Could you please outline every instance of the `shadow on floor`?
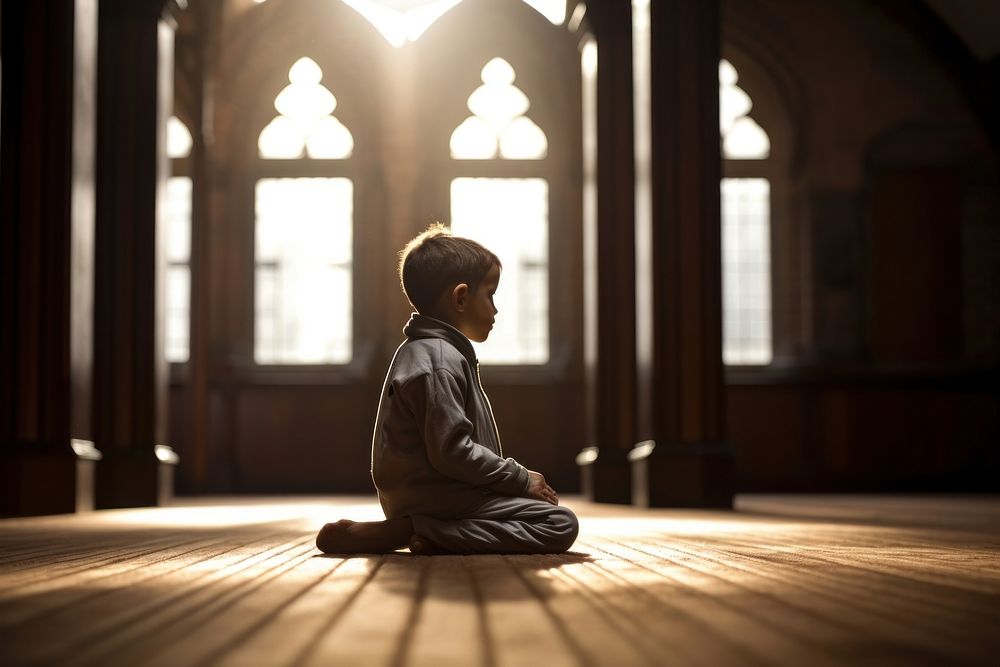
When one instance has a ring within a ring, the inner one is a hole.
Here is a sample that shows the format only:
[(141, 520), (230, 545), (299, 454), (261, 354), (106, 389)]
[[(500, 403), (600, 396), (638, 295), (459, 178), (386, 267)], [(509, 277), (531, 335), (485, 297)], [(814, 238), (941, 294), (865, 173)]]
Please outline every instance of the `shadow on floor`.
[(444, 555), (424, 556), (401, 552), (385, 555), (363, 555), (341, 556), (317, 553), (314, 557), (342, 561), (364, 559), (371, 577), (370, 584), (392, 594), (401, 596), (473, 601), (484, 598), (509, 601), (552, 597), (559, 592), (559, 581), (555, 575), (555, 571), (568, 566), (590, 563), (595, 560), (590, 554), (571, 551), (561, 554), (529, 555)]

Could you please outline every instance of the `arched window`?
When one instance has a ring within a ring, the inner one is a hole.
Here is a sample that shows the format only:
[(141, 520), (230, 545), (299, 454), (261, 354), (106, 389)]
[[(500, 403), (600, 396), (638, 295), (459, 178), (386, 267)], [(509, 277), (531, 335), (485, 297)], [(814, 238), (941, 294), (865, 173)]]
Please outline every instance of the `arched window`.
[(548, 248), (549, 226), (549, 181), (531, 164), (545, 160), (548, 150), (547, 136), (528, 114), (530, 103), (526, 95), (516, 85), (516, 72), (506, 60), (496, 57), (485, 64), (481, 72), (482, 83), (468, 98), (469, 115), (453, 132), (450, 139), (450, 155), (456, 162), (456, 173), (463, 173), (463, 165), (476, 161), (496, 162), (514, 160), (523, 163), (516, 177), (489, 173), (490, 167), (475, 169), (476, 176), (457, 176), (450, 184), (451, 226), (454, 233), (478, 240), (498, 254), (503, 264), (502, 280), (495, 298), (496, 307), (504, 314), (498, 320), (489, 342), (478, 351), (479, 358), (486, 363), (513, 364), (544, 364), (549, 358)]
[(751, 116), (752, 102), (748, 94), (738, 86), (738, 73), (730, 62), (722, 60), (719, 66), (720, 88), (720, 126), (724, 159), (729, 163), (739, 161), (744, 165), (740, 177), (723, 178), (721, 183), (723, 274), (723, 360), (728, 365), (767, 365), (773, 359), (770, 250), (771, 185), (761, 165), (770, 157), (770, 141), (768, 135)]
[(190, 316), (192, 193), (192, 183), (190, 161), (192, 145), (192, 136), (186, 125), (175, 116), (170, 116), (167, 125), (167, 153), (171, 163), (171, 175), (167, 182), (165, 213), (167, 270), (166, 277), (166, 307), (165, 311), (166, 327), (164, 355), (169, 363), (183, 363), (189, 360)]
[(354, 182), (348, 177), (337, 173), (355, 150), (352, 132), (333, 115), (338, 103), (332, 91), (323, 84), (323, 73), (317, 62), (303, 56), (289, 68), (288, 83), (273, 101), (278, 114), (259, 132), (258, 153), (261, 163), (261, 177), (256, 180), (254, 198), (255, 221), (254, 244), (254, 361), (258, 364), (344, 364), (352, 359), (352, 266)]

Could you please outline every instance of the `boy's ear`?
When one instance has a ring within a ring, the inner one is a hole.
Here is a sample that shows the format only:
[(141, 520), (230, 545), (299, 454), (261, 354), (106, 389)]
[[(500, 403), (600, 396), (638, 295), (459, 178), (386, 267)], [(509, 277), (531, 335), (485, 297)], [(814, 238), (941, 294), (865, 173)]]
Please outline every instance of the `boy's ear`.
[(453, 307), (459, 312), (464, 312), (464, 308), (466, 304), (466, 299), (469, 292), (469, 286), (465, 283), (460, 283), (453, 288), (451, 295), (451, 302)]

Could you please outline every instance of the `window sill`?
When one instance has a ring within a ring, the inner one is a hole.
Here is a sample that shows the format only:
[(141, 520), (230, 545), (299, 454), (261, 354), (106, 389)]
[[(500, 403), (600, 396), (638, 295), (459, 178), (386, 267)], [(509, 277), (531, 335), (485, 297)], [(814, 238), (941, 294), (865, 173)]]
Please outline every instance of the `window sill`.
[(242, 364), (233, 369), (233, 379), (238, 383), (259, 386), (333, 386), (357, 384), (372, 380), (375, 376), (382, 377), (379, 373), (373, 373), (371, 366), (373, 354), (371, 345), (363, 344), (356, 350), (353, 358), (345, 364), (260, 364), (253, 362)]
[(573, 364), (571, 362), (571, 352), (568, 345), (554, 350), (548, 361), (542, 364), (494, 364), (480, 363), (480, 369), (484, 384), (494, 386), (538, 385), (572, 381), (575, 377)]
[(828, 366), (770, 367), (749, 367), (727, 368), (724, 373), (724, 383), (728, 386), (783, 386), (845, 388), (903, 388), (915, 390), (995, 391), (1000, 367), (954, 364), (914, 365), (905, 366), (847, 365), (840, 364)]

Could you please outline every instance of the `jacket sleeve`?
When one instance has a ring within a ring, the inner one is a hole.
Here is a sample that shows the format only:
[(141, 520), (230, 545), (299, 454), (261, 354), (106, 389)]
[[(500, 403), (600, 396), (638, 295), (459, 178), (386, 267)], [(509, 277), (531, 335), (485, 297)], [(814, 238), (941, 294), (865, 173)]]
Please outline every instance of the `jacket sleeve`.
[(529, 476), (526, 468), (511, 458), (504, 459), (472, 439), (473, 425), (466, 416), (464, 405), (465, 388), (456, 376), (446, 370), (439, 370), (410, 379), (401, 390), (401, 397), (412, 412), (418, 427), (423, 435), (430, 464), (443, 475), (472, 485), (486, 487), (502, 495), (522, 496), (526, 490)]

